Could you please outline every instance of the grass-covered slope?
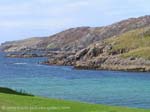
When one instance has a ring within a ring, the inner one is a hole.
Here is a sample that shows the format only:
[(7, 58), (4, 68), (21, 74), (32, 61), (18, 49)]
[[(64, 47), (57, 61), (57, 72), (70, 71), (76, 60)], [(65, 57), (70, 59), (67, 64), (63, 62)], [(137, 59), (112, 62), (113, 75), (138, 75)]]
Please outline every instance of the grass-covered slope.
[[(101, 105), (91, 104), (81, 103), (77, 102), (67, 101), (51, 99), (41, 98), (39, 97), (25, 96), (5, 94), (0, 93), (0, 112), (150, 112), (150, 110), (138, 109), (133, 109), (122, 107), (117, 107)], [(49, 111), (48, 109), (49, 107)]]
[(145, 48), (140, 48), (130, 51), (129, 52), (122, 55), (122, 57), (126, 58), (131, 57), (139, 58), (143, 58), (147, 60), (150, 60), (150, 47), (143, 47)]
[(0, 93), (12, 94), (19, 95), (30, 96), (34, 96), (32, 95), (27, 93), (21, 90), (20, 91), (16, 91), (8, 88), (2, 87), (0, 87)]
[(120, 36), (109, 39), (105, 42), (108, 44), (111, 44), (112, 46), (111, 52), (117, 52), (122, 51), (122, 57), (126, 57), (125, 58), (129, 57), (142, 58), (146, 59), (150, 59), (150, 28), (148, 27), (144, 28), (131, 31), (128, 32), (121, 35)]

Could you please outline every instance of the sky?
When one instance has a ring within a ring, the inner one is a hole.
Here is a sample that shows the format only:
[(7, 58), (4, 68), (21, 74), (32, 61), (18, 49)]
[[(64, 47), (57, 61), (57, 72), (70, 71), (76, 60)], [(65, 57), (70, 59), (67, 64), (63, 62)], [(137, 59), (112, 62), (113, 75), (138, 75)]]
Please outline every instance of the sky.
[(0, 0), (0, 43), (7, 41), (18, 40), (27, 38), (32, 37), (39, 37), (48, 36), (67, 29), (70, 28), (74, 27), (87, 26), (96, 27), (108, 25), (121, 20), (133, 17), (137, 17), (146, 15), (150, 15), (150, 0)]

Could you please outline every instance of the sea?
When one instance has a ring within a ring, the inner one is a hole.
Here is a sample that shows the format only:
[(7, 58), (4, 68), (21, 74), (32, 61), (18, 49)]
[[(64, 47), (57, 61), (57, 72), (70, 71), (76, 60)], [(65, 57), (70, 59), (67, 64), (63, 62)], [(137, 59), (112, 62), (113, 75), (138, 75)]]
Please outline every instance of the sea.
[(41, 62), (46, 60), (46, 58), (7, 58), (4, 53), (0, 53), (0, 87), (6, 87), (11, 88), (18, 91), (22, 90), (40, 97), (52, 98), (68, 100), (74, 101), (78, 101), (97, 104), (103, 104), (117, 106), (123, 106), (137, 108), (141, 108), (150, 109), (150, 72), (131, 72), (115, 71), (93, 70), (77, 70), (70, 66), (49, 66), (40, 64)]

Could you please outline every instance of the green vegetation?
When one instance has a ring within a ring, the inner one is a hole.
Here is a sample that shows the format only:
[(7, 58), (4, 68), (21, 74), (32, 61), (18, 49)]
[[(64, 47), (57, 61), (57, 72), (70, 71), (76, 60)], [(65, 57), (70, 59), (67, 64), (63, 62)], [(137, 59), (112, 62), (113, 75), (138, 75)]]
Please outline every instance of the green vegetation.
[[(0, 94), (0, 112), (48, 112), (48, 111), (53, 112), (150, 112), (150, 110), (138, 109), (131, 109), (123, 107), (118, 107), (108, 106), (102, 105), (90, 104), (75, 102), (59, 100), (51, 99), (41, 98), (37, 97), (25, 96), (21, 96), (5, 94)], [(31, 108), (31, 111), (30, 110)]]
[(54, 49), (58, 47), (57, 44), (53, 43), (50, 44), (46, 47), (49, 49)]
[(127, 53), (125, 53), (121, 56), (125, 58), (129, 57), (140, 58), (140, 57), (145, 59), (150, 60), (150, 47), (144, 47), (146, 48), (141, 48), (133, 50)]
[(0, 87), (0, 93), (14, 94), (17, 95), (32, 96), (34, 95), (29, 94), (22, 90), (18, 91), (13, 90), (8, 88)]
[(106, 40), (107, 45), (108, 44), (111, 44), (112, 46), (112, 50), (109, 52), (113, 52), (126, 53), (121, 55), (121, 56), (125, 58), (130, 57), (136, 57), (140, 58), (141, 57), (146, 59), (150, 59), (150, 52), (149, 54), (150, 48), (150, 28), (148, 27), (146, 28), (139, 29), (131, 31), (130, 31), (121, 35), (117, 37)]
[[(43, 98), (33, 96), (29, 96), (15, 95), (14, 91), (9, 92), (12, 94), (8, 94), (4, 93), (5, 91), (4, 87), (3, 89), (2, 87), (0, 90), (0, 112), (150, 112), (150, 110), (138, 109), (132, 109), (124, 107), (106, 106), (105, 105), (91, 104), (76, 102), (53, 99)], [(8, 89), (6, 87), (6, 90), (10, 90)]]

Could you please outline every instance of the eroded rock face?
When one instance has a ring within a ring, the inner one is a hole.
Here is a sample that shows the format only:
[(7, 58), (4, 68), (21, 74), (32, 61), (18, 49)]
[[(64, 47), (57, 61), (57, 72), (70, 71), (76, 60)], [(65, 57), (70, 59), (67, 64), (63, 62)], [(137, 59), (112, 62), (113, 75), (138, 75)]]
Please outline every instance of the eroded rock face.
[(146, 71), (150, 71), (150, 60), (148, 60), (141, 58), (135, 58), (131, 57), (127, 58), (121, 58), (120, 56), (122, 52), (116, 53), (118, 54), (113, 54), (110, 52), (112, 48), (112, 46), (110, 45), (108, 45), (103, 42), (99, 42), (94, 44), (86, 48), (81, 50), (74, 54), (65, 54), (67, 53), (59, 54), (59, 53), (52, 56), (49, 59), (45, 64), (54, 65), (69, 65), (73, 66), (77, 69), (90, 69), (107, 70), (114, 70), (131, 71), (142, 71), (142, 72)]
[(68, 52), (69, 53), (64, 52), (66, 53), (62, 52), (56, 52), (58, 53), (53, 53), (49, 54), (49, 58), (50, 57), (47, 61), (42, 63), (42, 64), (53, 65), (58, 65), (73, 66), (75, 63), (75, 56), (74, 55), (76, 54), (72, 53)]
[[(122, 58), (121, 59), (120, 54), (115, 55), (109, 54), (109, 50), (107, 45), (106, 46), (100, 49), (95, 53), (94, 54), (98, 54), (96, 55), (92, 55), (92, 56), (88, 54), (93, 54), (93, 52), (93, 47), (91, 51), (89, 48), (89, 51), (83, 56), (87, 58), (83, 58), (77, 60), (75, 64), (75, 68), (82, 69), (92, 69), (109, 70), (115, 70), (132, 71), (150, 71), (150, 60), (142, 59), (144, 58), (131, 58), (133, 57), (127, 58)], [(95, 49), (94, 51), (96, 51)]]
[(75, 68), (82, 69), (92, 69), (107, 70), (114, 70), (129, 71), (139, 71), (143, 72), (150, 71), (150, 60), (141, 59), (131, 60), (128, 58), (129, 59), (125, 59), (118, 57), (104, 57), (100, 58), (95, 59), (97, 60), (80, 61), (76, 62), (75, 67)]
[(137, 58), (133, 60), (131, 58), (123, 59), (125, 58), (115, 57), (109, 57), (101, 66), (99, 69), (115, 70), (131, 71), (143, 71), (141, 72), (146, 71), (150, 71), (150, 60), (146, 60), (141, 58), (139, 58), (141, 59)]

